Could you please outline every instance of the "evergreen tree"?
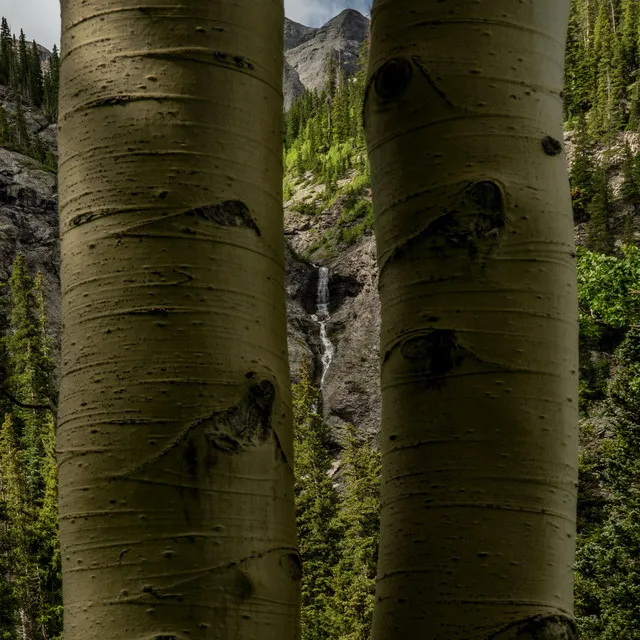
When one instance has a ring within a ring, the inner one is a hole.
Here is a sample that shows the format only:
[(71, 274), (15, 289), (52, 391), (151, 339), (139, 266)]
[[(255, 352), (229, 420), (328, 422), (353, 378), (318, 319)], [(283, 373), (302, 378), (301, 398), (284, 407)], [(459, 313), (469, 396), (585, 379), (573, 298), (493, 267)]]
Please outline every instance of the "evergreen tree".
[(335, 52), (332, 48), (327, 57), (327, 78), (325, 90), (330, 101), (332, 100), (335, 94), (337, 86), (337, 67), (335, 57)]
[(594, 176), (594, 190), (593, 197), (588, 207), (589, 220), (587, 230), (587, 246), (593, 250), (606, 253), (611, 251), (613, 247), (613, 241), (610, 226), (610, 204), (612, 199), (610, 190), (608, 168), (604, 159), (601, 166), (596, 169)]
[[(15, 600), (18, 622), (13, 626), (20, 627), (22, 637), (31, 639), (36, 637), (56, 638), (61, 631), (62, 617), (60, 563), (57, 533), (57, 475), (54, 450), (55, 432), (53, 417), (49, 411), (30, 409), (4, 402), (6, 419), (0, 446), (0, 478), (5, 489), (3, 508), (7, 518), (6, 538), (7, 556), (14, 568), (9, 578), (10, 590), (9, 596)], [(50, 341), (47, 331), (44, 301), (44, 281), (41, 275), (31, 278), (27, 272), (22, 255), (17, 255), (9, 283), (11, 307), (6, 336), (2, 340), (6, 362), (4, 379), (13, 397), (22, 403), (45, 404), (53, 393), (53, 366)]]
[(584, 0), (572, 0), (567, 38), (565, 59), (566, 63), (564, 86), (564, 99), (565, 119), (569, 121), (585, 112), (590, 108), (592, 92), (592, 85), (589, 81), (589, 72), (588, 39), (586, 35), (588, 31), (588, 24), (584, 25), (584, 18), (579, 10)]
[(621, 192), (624, 198), (632, 207), (632, 213), (625, 219), (625, 242), (630, 243), (634, 241), (632, 225), (633, 221), (640, 212), (640, 154), (633, 155), (628, 143), (625, 144), (624, 155), (622, 166), (622, 175), (623, 179), (621, 187)]
[[(33, 513), (29, 501), (25, 499), (27, 491), (23, 456), (11, 414), (6, 414), (0, 434), (0, 464), (2, 488), (3, 508), (7, 525), (6, 531), (7, 545), (5, 557), (10, 568), (8, 576), (11, 586), (10, 602), (15, 607), (12, 613), (13, 622), (11, 626), (15, 629), (20, 629), (21, 638), (35, 639), (36, 621), (35, 603), (39, 591), (36, 576), (37, 570), (30, 555), (30, 548), (33, 543)], [(8, 638), (17, 637), (8, 634)]]
[(590, 205), (594, 195), (595, 167), (593, 161), (593, 146), (590, 141), (584, 114), (580, 114), (577, 120), (574, 141), (575, 145), (573, 161), (571, 165), (570, 174), (571, 197), (574, 217), (575, 222), (582, 222), (588, 219)]
[(30, 138), (26, 123), (25, 115), (22, 100), (18, 97), (14, 119), (14, 132), (15, 142), (21, 150), (28, 151), (30, 146)]
[(9, 144), (13, 142), (13, 136), (12, 131), (9, 124), (4, 106), (0, 103), (0, 143), (9, 143)]
[(44, 90), (43, 105), (45, 113), (49, 119), (56, 121), (58, 112), (59, 69), (60, 65), (58, 50), (55, 44), (49, 61), (49, 67), (44, 76)]
[(618, 95), (614, 77), (615, 65), (620, 60), (615, 60), (615, 42), (607, 3), (601, 2), (595, 27), (594, 46), (596, 77), (596, 84), (593, 108), (590, 120), (591, 131), (595, 134), (601, 134), (615, 129), (619, 124), (619, 103), (616, 99)]
[(327, 426), (317, 411), (320, 392), (312, 385), (308, 363), (304, 362), (300, 372), (299, 381), (293, 387), (295, 473), (296, 477), (296, 514), (298, 527), (299, 545), (303, 568), (302, 589), (302, 640), (326, 640), (329, 636), (331, 625), (331, 609), (333, 594), (333, 570), (338, 560), (338, 545), (341, 534), (337, 519), (338, 494), (329, 475), (332, 461), (328, 451), (329, 437)]
[(0, 84), (10, 85), (11, 75), (14, 65), (14, 51), (12, 34), (6, 18), (2, 17), (0, 29)]
[(28, 89), (30, 98), (33, 105), (38, 108), (43, 107), (44, 91), (42, 66), (36, 41), (33, 41), (28, 57)]
[(640, 424), (638, 420), (640, 413), (640, 327), (634, 324), (616, 353), (615, 373), (609, 386), (608, 411), (613, 420), (614, 435), (598, 453), (599, 459), (584, 459), (590, 452), (584, 452), (581, 467), (581, 480), (587, 467), (595, 470), (602, 487), (600, 491), (609, 498), (603, 502), (596, 518), (592, 510), (589, 520), (582, 522), (576, 558), (576, 611), (582, 639), (587, 640), (640, 640), (640, 524), (640, 499), (638, 495), (638, 478), (640, 474)]
[(21, 95), (25, 97), (28, 96), (29, 89), (30, 59), (26, 41), (26, 37), (23, 30), (21, 28), (18, 44), (18, 59), (16, 85)]
[[(12, 311), (9, 335), (7, 341), (11, 374), (9, 380), (14, 396), (22, 402), (33, 405), (46, 404), (52, 395), (52, 374), (53, 370), (45, 327), (44, 296), (41, 276), (37, 282), (37, 286), (27, 272), (23, 254), (18, 254), (14, 263), (10, 282)], [(18, 420), (21, 444), (25, 452), (25, 460), (29, 491), (32, 499), (38, 500), (42, 493), (44, 485), (41, 468), (41, 462), (44, 457), (44, 448), (42, 438), (42, 425), (43, 415), (42, 410), (17, 408), (15, 414)]]
[(357, 438), (354, 426), (348, 424), (343, 444), (342, 459), (344, 488), (341, 498), (338, 519), (344, 533), (339, 545), (339, 561), (334, 570), (333, 580), (335, 591), (332, 608), (335, 637), (344, 640), (369, 640), (375, 596), (375, 581), (379, 535), (380, 489), (380, 475), (381, 465), (380, 454), (367, 442), (362, 442)]

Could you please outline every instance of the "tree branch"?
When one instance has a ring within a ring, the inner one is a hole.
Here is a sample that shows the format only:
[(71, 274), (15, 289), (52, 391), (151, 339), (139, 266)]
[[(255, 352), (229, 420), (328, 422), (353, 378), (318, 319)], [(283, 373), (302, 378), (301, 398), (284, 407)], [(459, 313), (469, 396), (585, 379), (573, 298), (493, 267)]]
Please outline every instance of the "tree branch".
[(20, 401), (11, 394), (7, 389), (0, 385), (0, 394), (4, 396), (8, 399), (14, 404), (21, 408), (27, 409), (42, 410), (49, 410), (55, 415), (57, 410), (55, 403), (51, 400), (46, 404), (34, 404), (24, 403)]

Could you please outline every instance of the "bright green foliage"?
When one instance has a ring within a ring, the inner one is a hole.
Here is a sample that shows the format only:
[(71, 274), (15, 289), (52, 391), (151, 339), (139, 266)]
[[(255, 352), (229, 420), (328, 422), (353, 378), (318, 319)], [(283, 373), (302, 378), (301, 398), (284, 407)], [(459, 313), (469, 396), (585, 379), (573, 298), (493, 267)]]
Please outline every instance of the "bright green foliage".
[[(5, 515), (0, 521), (0, 546), (3, 551), (2, 561), (11, 569), (1, 574), (6, 580), (0, 580), (0, 619), (0, 638), (13, 640), (18, 637), (56, 639), (61, 632), (62, 616), (60, 563), (57, 533), (57, 474), (55, 458), (55, 425), (50, 410), (21, 407), (5, 399), (2, 405), (4, 418), (0, 442), (0, 512)], [(54, 394), (51, 348), (46, 328), (43, 278), (39, 275), (34, 279), (28, 274), (23, 257), (19, 255), (15, 260), (9, 284), (10, 311), (4, 314), (2, 345), (4, 383), (13, 397), (24, 404), (46, 406)]]
[(579, 536), (576, 560), (576, 609), (584, 640), (640, 639), (640, 496), (637, 491), (640, 473), (640, 331), (637, 325), (630, 329), (615, 356), (616, 364), (614, 376), (609, 384), (606, 404), (612, 431), (607, 441), (595, 453), (586, 449), (581, 461), (581, 483), (584, 475), (591, 476), (591, 494), (583, 489), (582, 512), (586, 501), (589, 509)]
[[(293, 183), (324, 184), (324, 192), (312, 203), (295, 203), (291, 208), (306, 215), (314, 215), (339, 201), (342, 213), (336, 225), (330, 228), (306, 251), (306, 256), (320, 250), (326, 255), (333, 255), (342, 245), (355, 243), (366, 233), (371, 233), (373, 228), (373, 213), (369, 192), (370, 180), (362, 121), (362, 108), (366, 78), (368, 43), (364, 41), (359, 52), (358, 69), (354, 77), (346, 79), (334, 56), (329, 56), (329, 78), (323, 93), (305, 92), (292, 106), (285, 116), (284, 129), (284, 148), (285, 170), (284, 192), (286, 201), (293, 196)], [(338, 182), (349, 176), (349, 182)]]
[(307, 91), (296, 100), (285, 117), (284, 130), (285, 172), (289, 178), (311, 172), (320, 183), (335, 184), (349, 169), (354, 168), (362, 172), (366, 171), (366, 154), (361, 123), (361, 111), (366, 79), (365, 75), (367, 51), (363, 48), (359, 61), (359, 69), (354, 78), (347, 80), (332, 55), (329, 59), (329, 79), (325, 90), (320, 93)]
[(329, 451), (329, 433), (325, 423), (317, 411), (319, 392), (312, 384), (308, 364), (302, 366), (299, 383), (293, 384), (294, 438), (296, 488), (296, 510), (300, 551), (303, 569), (302, 588), (302, 640), (325, 640), (328, 636), (331, 622), (330, 613), (333, 593), (332, 574), (338, 559), (338, 546), (341, 535), (337, 520), (338, 493), (329, 475), (332, 463)]
[(630, 326), (640, 315), (640, 249), (634, 246), (627, 246), (622, 249), (622, 257), (609, 256), (590, 251), (581, 247), (577, 247), (580, 321), (581, 333), (592, 333), (600, 327), (607, 326), (618, 329)]
[[(638, 491), (640, 468), (640, 248), (627, 245), (620, 256), (602, 255), (578, 248), (581, 357), (580, 382), (581, 387), (582, 435), (578, 513), (578, 543), (576, 559), (576, 612), (582, 640), (640, 639), (640, 498)], [(613, 360), (606, 356), (613, 349)]]
[(367, 442), (358, 440), (354, 426), (349, 425), (344, 436), (342, 456), (342, 478), (344, 487), (338, 516), (344, 533), (339, 545), (340, 559), (334, 570), (334, 595), (333, 614), (335, 637), (344, 640), (369, 640), (375, 597), (375, 582), (378, 544), (379, 540), (380, 484), (381, 461), (380, 454)]

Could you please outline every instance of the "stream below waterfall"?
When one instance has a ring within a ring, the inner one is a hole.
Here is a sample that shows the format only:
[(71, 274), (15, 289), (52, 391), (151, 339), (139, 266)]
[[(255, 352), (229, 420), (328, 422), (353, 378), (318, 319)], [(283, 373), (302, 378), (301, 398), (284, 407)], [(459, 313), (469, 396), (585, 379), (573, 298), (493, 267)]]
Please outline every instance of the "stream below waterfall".
[(316, 305), (317, 303), (316, 313), (312, 315), (312, 319), (318, 323), (320, 328), (320, 334), (323, 350), (321, 356), (322, 368), (322, 372), (320, 384), (320, 390), (322, 388), (327, 371), (332, 361), (335, 352), (335, 348), (327, 336), (326, 323), (329, 317), (329, 305), (330, 301), (329, 286), (329, 271), (327, 267), (322, 266), (318, 268), (318, 283)]

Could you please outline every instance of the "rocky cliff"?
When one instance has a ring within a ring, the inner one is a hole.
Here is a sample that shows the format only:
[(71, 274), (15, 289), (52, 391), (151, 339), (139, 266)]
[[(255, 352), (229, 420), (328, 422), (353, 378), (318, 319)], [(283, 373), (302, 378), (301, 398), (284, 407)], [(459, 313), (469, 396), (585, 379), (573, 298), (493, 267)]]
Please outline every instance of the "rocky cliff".
[[(41, 271), (45, 277), (47, 288), (47, 301), (52, 329), (57, 345), (60, 331), (60, 303), (57, 181), (54, 173), (44, 168), (39, 162), (16, 151), (0, 147), (0, 282), (5, 282), (10, 274), (11, 266), (18, 252), (23, 252), (28, 267), (32, 272)], [(38, 137), (46, 148), (57, 156), (56, 125), (49, 122), (40, 111), (24, 106), (24, 113), (27, 129), (32, 139)], [(0, 104), (4, 109), (10, 125), (14, 122), (17, 105), (14, 97), (6, 87), (0, 86)]]
[(356, 73), (358, 56), (361, 44), (369, 35), (369, 20), (356, 10), (347, 9), (318, 29), (303, 26), (290, 20), (285, 21), (285, 70), (284, 85), (285, 109), (289, 108), (294, 99), (302, 93), (305, 88), (311, 90), (320, 90), (325, 86), (328, 76), (328, 62), (330, 55), (338, 63), (348, 78)]

